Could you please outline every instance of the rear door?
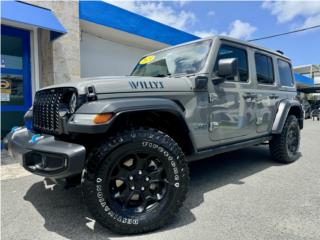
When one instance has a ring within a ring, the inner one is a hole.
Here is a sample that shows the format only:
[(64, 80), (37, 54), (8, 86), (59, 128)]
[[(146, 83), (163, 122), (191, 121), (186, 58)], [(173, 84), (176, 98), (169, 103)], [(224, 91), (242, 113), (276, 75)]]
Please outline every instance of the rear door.
[(254, 51), (255, 67), (255, 80), (257, 87), (255, 102), (256, 108), (255, 112), (256, 116), (256, 129), (257, 135), (263, 135), (269, 133), (271, 130), (276, 109), (276, 102), (279, 98), (279, 94), (277, 84), (275, 80), (275, 65), (273, 57), (269, 54), (264, 52), (258, 51)]

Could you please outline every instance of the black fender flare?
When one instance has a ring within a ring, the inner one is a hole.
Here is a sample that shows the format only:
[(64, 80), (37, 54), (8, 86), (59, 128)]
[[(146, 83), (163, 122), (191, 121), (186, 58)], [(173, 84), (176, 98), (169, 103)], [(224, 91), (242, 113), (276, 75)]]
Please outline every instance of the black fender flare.
[(182, 126), (187, 134), (193, 146), (194, 146), (194, 140), (187, 124), (184, 117), (184, 109), (177, 103), (172, 100), (163, 98), (148, 98), (144, 97), (142, 98), (117, 98), (94, 101), (85, 103), (77, 110), (75, 114), (91, 114), (112, 113), (114, 114), (113, 118), (106, 124), (98, 125), (91, 125), (89, 126), (73, 124), (68, 121), (68, 132), (86, 133), (95, 134), (103, 133), (107, 132), (114, 122), (120, 115), (131, 112), (154, 111), (160, 111), (169, 112), (176, 116), (181, 122)]
[(89, 102), (82, 105), (76, 112), (76, 114), (90, 114), (113, 113), (118, 115), (124, 112), (128, 112), (146, 110), (167, 110), (175, 113), (183, 117), (183, 111), (181, 107), (176, 103), (170, 99), (158, 98), (115, 98), (113, 99), (108, 99)]
[(303, 127), (303, 112), (302, 107), (299, 101), (295, 100), (285, 99), (286, 100), (282, 100), (278, 105), (277, 113), (273, 123), (272, 130), (272, 134), (279, 134), (281, 133), (288, 115), (291, 109), (294, 108), (298, 109), (298, 115), (297, 117), (299, 124), (301, 130)]

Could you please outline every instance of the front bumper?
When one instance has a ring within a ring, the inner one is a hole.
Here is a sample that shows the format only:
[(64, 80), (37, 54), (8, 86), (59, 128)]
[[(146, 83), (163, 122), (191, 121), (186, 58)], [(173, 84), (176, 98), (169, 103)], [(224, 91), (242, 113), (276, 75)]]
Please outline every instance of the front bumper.
[(86, 151), (85, 147), (81, 145), (62, 141), (56, 140), (54, 136), (42, 134), (36, 134), (26, 128), (17, 128), (19, 129), (14, 129), (4, 138), (4, 146), (8, 151), (10, 156), (14, 159), (20, 161), (25, 169), (33, 173), (41, 176), (57, 178), (62, 178), (81, 173), (85, 165)]

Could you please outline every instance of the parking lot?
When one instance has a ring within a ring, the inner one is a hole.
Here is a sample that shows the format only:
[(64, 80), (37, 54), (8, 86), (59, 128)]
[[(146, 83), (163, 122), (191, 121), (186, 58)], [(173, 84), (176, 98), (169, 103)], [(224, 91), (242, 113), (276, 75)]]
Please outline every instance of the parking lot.
[(186, 202), (176, 218), (170, 225), (158, 231), (138, 236), (121, 236), (113, 234), (93, 221), (82, 200), (80, 188), (64, 189), (62, 185), (53, 187), (44, 184), (43, 178), (29, 174), (7, 156), (6, 152), (2, 152), (1, 181), (1, 239), (146, 239), (291, 239), (320, 239), (320, 122), (309, 120), (305, 120), (305, 127), (302, 132), (301, 157), (297, 162), (289, 165), (281, 165), (271, 161), (267, 146), (253, 147), (217, 156), (213, 158), (199, 161), (190, 164), (191, 178), (190, 188)]

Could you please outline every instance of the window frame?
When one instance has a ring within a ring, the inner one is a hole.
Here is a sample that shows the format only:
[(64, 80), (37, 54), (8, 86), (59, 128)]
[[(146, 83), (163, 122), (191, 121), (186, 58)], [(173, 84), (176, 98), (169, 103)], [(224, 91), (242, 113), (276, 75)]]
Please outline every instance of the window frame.
[[(259, 51), (255, 51), (254, 54), (255, 71), (256, 75), (255, 77), (257, 84), (261, 85), (274, 86), (276, 82), (275, 70), (274, 61), (273, 57), (265, 53)], [(256, 56), (258, 55), (263, 56), (270, 59), (271, 60), (272, 74), (272, 79), (273, 81), (269, 83), (263, 83), (259, 82), (258, 77), (257, 71), (257, 67)]]
[[(277, 58), (277, 67), (279, 79), (279, 83), (280, 87), (292, 88), (295, 87), (295, 81), (293, 73), (293, 70), (291, 62), (284, 60), (280, 58)], [(290, 69), (291, 81), (291, 85), (286, 85), (282, 84), (281, 79), (280, 71), (279, 66), (279, 61), (281, 61), (287, 64), (288, 64), (288, 65)]]
[(240, 46), (232, 43), (226, 42), (221, 42), (216, 55), (214, 59), (214, 63), (213, 65), (212, 72), (215, 73), (215, 68), (218, 63), (217, 60), (219, 53), (220, 49), (225, 46), (238, 49), (244, 51), (246, 57), (247, 63), (247, 77), (246, 81), (241, 81), (240, 78), (240, 74), (238, 74), (238, 81), (234, 80), (225, 79), (226, 82), (237, 83), (250, 84), (250, 77), (251, 77), (249, 64), (250, 62), (247, 46)]

